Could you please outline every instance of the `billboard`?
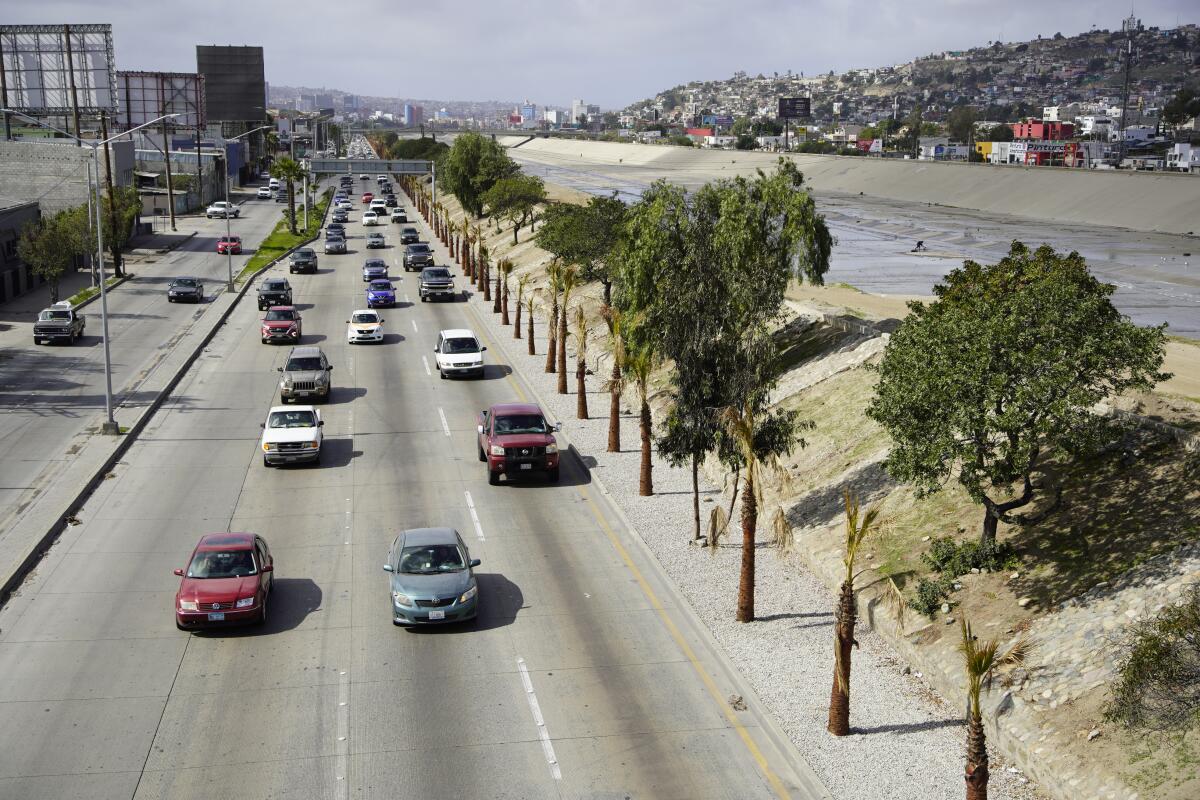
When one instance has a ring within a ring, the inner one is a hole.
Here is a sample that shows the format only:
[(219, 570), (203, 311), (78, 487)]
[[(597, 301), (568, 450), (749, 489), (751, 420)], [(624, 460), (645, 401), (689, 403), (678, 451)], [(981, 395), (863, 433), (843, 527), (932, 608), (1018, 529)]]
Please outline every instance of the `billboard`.
[(181, 115), (166, 121), (169, 127), (194, 129), (206, 126), (204, 79), (202, 75), (195, 73), (144, 72), (134, 71), (117, 71), (116, 76), (118, 100), (117, 130), (128, 130), (148, 122), (164, 114), (175, 113)]
[(261, 121), (266, 119), (266, 86), (262, 46), (213, 46), (197, 45), (197, 72), (205, 77), (206, 118), (210, 121)]
[(59, 25), (0, 25), (0, 65), (5, 79), (5, 98), (0, 98), (8, 107), (33, 116), (67, 114), (76, 111), (85, 114), (115, 111), (117, 102), (114, 80), (114, 60), (111, 25), (107, 24)]
[(805, 118), (810, 116), (811, 112), (811, 99), (806, 97), (799, 97), (795, 98), (779, 98), (779, 109), (778, 116), (783, 119)]

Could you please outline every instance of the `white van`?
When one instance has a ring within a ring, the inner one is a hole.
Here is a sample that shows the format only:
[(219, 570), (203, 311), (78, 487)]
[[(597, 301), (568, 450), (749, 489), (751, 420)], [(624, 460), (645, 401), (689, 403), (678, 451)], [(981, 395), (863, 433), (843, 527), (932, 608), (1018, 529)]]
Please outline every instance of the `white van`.
[(268, 185), (271, 190), (277, 190), (280, 185), (280, 180), (274, 177), (270, 177)]

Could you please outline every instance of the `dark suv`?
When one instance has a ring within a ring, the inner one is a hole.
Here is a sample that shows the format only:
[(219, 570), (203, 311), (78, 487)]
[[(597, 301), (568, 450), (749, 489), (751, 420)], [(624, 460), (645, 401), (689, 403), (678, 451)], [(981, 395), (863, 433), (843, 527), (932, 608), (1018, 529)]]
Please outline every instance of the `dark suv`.
[(403, 264), (405, 271), (417, 271), (425, 268), (434, 266), (434, 259), (432, 251), (428, 244), (422, 243), (408, 244), (405, 248), (403, 260)]
[(271, 278), (265, 280), (260, 284), (257, 295), (258, 309), (264, 310), (273, 306), (291, 306), (293, 302), (292, 289), (288, 281), (281, 278)]
[(422, 270), (419, 279), (419, 293), (422, 303), (431, 297), (442, 299), (454, 300), (455, 292), (452, 273), (445, 267), (429, 267)]
[(304, 272), (317, 273), (318, 260), (317, 255), (312, 248), (302, 248), (293, 252), (290, 257), (289, 268), (289, 273)]

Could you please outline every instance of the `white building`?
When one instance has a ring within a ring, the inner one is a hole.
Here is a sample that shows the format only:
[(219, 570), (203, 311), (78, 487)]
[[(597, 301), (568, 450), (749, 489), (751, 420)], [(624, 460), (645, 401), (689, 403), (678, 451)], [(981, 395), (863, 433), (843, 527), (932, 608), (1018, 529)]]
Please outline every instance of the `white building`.
[(572, 101), (571, 106), (569, 124), (575, 124), (579, 123), (581, 117), (587, 118), (587, 106), (582, 99), (577, 99)]
[(1176, 143), (1166, 155), (1165, 170), (1200, 173), (1200, 146), (1196, 146), (1186, 143)]
[(1109, 117), (1101, 115), (1084, 115), (1076, 118), (1077, 128), (1079, 135), (1084, 136), (1091, 136), (1108, 137), (1113, 123)]
[(737, 136), (720, 135), (722, 136), (707, 136), (703, 137), (703, 147), (712, 148), (726, 148), (735, 146)]
[(560, 125), (564, 123), (565, 113), (561, 111), (548, 108), (544, 110), (543, 120), (552, 125)]

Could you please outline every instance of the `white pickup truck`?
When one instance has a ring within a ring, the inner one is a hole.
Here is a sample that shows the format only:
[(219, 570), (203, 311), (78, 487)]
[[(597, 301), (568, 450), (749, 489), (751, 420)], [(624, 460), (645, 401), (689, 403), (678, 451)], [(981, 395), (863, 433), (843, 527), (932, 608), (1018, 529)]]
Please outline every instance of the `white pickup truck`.
[(231, 202), (221, 201), (217, 201), (206, 208), (206, 217), (210, 219), (214, 217), (224, 218), (228, 217), (237, 218), (241, 215), (238, 207)]

